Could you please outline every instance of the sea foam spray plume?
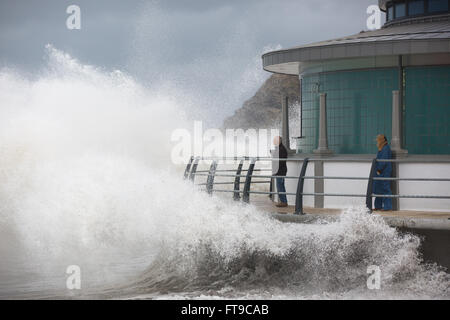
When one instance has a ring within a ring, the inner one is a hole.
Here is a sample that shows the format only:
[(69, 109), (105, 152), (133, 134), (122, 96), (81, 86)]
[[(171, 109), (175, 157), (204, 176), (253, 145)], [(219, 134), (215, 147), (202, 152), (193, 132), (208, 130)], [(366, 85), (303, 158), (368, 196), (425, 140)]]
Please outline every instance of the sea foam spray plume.
[[(200, 192), (181, 179), (181, 174), (170, 165), (170, 134), (174, 128), (185, 126), (183, 112), (187, 106), (167, 92), (144, 87), (129, 76), (118, 71), (110, 72), (82, 64), (68, 55), (48, 46), (48, 68), (35, 79), (28, 79), (10, 70), (0, 71), (0, 226), (2, 238), (0, 244), (0, 296), (5, 297), (24, 297), (24, 291), (36, 297), (74, 295), (65, 288), (65, 270), (68, 265), (79, 265), (82, 271), (82, 285), (81, 296), (95, 292), (94, 296), (133, 297), (143, 294), (158, 298), (163, 293), (172, 296), (278, 297), (327, 298), (429, 297), (448, 298), (449, 276), (436, 267), (422, 264), (419, 252), (420, 239), (412, 235), (402, 235), (385, 224), (380, 217), (368, 215), (364, 208), (349, 209), (335, 221), (310, 224), (284, 224), (252, 207)], [(382, 286), (380, 291), (370, 291), (366, 289), (367, 268), (370, 264), (379, 266), (382, 272)]]

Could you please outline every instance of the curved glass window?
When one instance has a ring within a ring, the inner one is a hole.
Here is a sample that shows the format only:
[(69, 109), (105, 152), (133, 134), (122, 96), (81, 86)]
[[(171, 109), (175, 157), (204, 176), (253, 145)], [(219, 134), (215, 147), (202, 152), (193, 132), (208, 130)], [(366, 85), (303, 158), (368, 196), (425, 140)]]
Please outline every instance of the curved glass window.
[(387, 13), (387, 19), (388, 21), (393, 20), (394, 16), (394, 8), (395, 7), (391, 6), (389, 8), (388, 6)]
[(414, 0), (408, 2), (408, 15), (412, 16), (416, 15), (420, 15), (425, 13), (425, 1), (423, 0)]
[(395, 4), (395, 17), (398, 18), (405, 17), (406, 15), (406, 4), (404, 3), (399, 3)]
[(408, 17), (412, 17), (432, 15), (447, 13), (449, 12), (450, 4), (450, 0), (403, 0), (396, 1), (392, 0), (386, 2), (386, 21), (389, 22), (394, 21), (398, 19), (401, 20)]
[(449, 7), (448, 6), (448, 0), (429, 0), (428, 7), (428, 11), (431, 12), (439, 12), (448, 11)]

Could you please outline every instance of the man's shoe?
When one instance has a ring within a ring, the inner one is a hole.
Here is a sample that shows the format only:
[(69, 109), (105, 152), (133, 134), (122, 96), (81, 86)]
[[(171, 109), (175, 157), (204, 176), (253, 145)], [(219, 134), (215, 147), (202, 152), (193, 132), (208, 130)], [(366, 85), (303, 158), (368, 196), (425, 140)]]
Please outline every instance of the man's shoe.
[(288, 205), (288, 203), (286, 203), (280, 202), (276, 204), (276, 207), (287, 207)]

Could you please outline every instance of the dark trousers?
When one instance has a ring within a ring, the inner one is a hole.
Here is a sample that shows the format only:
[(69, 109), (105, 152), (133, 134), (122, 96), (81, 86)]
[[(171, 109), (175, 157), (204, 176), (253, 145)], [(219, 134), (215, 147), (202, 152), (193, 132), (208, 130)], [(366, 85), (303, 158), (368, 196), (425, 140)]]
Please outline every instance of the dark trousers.
[[(390, 185), (390, 181), (374, 181), (374, 193), (380, 195), (392, 195), (391, 187)], [(376, 198), (375, 199), (375, 209), (393, 210), (392, 209), (392, 198), (378, 197)]]
[[(281, 177), (277, 177), (276, 179), (277, 191), (278, 193), (283, 192), (285, 193), (286, 192), (285, 185), (285, 178)], [(280, 202), (285, 203), (287, 203), (287, 198), (285, 194), (278, 194)]]

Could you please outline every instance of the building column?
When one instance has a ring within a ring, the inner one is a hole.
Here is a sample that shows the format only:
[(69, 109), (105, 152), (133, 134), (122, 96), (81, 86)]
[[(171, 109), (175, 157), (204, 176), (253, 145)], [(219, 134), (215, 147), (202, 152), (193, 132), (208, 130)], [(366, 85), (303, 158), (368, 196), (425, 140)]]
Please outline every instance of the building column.
[(328, 149), (327, 125), (327, 121), (326, 100), (326, 93), (321, 93), (320, 96), (320, 105), (319, 128), (319, 134), (318, 149), (314, 150), (313, 149), (313, 153), (321, 155), (328, 155), (333, 153), (332, 150)]
[(293, 153), (295, 151), (290, 149), (290, 144), (289, 123), (289, 107), (288, 109), (289, 103), (289, 98), (286, 96), (282, 98), (282, 140), (284, 145), (289, 153)]
[[(395, 90), (392, 93), (393, 97), (392, 102), (392, 130), (391, 147), (393, 154), (393, 158), (399, 158), (403, 157), (407, 155), (408, 151), (402, 148), (402, 124), (401, 95), (401, 91)], [(399, 177), (399, 163), (395, 162), (392, 165), (392, 177)], [(393, 181), (392, 186), (392, 194), (400, 194), (399, 181)], [(393, 210), (400, 210), (400, 199), (396, 198), (392, 199)]]
[[(322, 161), (315, 161), (314, 164), (314, 176), (324, 176), (324, 162)], [(324, 179), (314, 179), (314, 193), (324, 193)], [(324, 196), (319, 195), (315, 195), (314, 198), (314, 208), (324, 208)]]
[(397, 89), (392, 92), (393, 97), (392, 104), (392, 128), (391, 147), (392, 151), (397, 155), (406, 155), (409, 151), (402, 149), (402, 141), (401, 134), (402, 129), (401, 112), (402, 112), (401, 108), (401, 104), (400, 93)]

